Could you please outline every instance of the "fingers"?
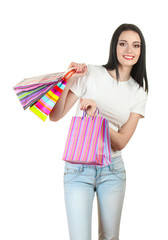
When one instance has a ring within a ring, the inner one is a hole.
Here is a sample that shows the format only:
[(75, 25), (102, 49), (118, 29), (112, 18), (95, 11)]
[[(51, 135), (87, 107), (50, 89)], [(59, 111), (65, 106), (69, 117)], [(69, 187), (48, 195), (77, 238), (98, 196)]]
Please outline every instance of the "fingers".
[(87, 110), (88, 104), (87, 100), (85, 99), (80, 99), (81, 108), (80, 109), (84, 111)]
[(80, 109), (84, 111), (87, 110), (88, 110), (89, 107), (95, 109), (96, 108), (96, 104), (94, 100), (88, 99), (80, 99), (81, 108)]
[(85, 63), (81, 64), (73, 62), (71, 62), (70, 66), (69, 64), (69, 68), (70, 68), (74, 67), (76, 72), (75, 72), (71, 78), (71, 80), (85, 76), (88, 70), (86, 64)]
[(79, 64), (80, 63), (71, 62), (70, 66), (69, 64), (69, 68), (70, 68), (74, 67), (76, 71), (76, 73), (81, 75), (85, 75), (87, 71), (87, 67), (85, 63)]
[(81, 64), (73, 62), (71, 62), (68, 68), (68, 69), (73, 68), (75, 68), (75, 73), (67, 80), (69, 81), (73, 82), (72, 81), (81, 77), (85, 76), (88, 71), (88, 69), (85, 63)]
[(80, 99), (81, 109), (82, 110), (84, 111), (88, 109), (87, 108), (92, 104), (90, 103), (88, 103), (90, 102), (86, 99)]
[(95, 115), (96, 107), (96, 102), (94, 100), (90, 99), (80, 99), (81, 108), (80, 109), (84, 111), (87, 111), (87, 115), (91, 117), (93, 117)]
[(84, 103), (83, 105), (82, 103), (81, 110), (83, 110), (84, 111), (88, 109), (91, 105), (88, 103)]

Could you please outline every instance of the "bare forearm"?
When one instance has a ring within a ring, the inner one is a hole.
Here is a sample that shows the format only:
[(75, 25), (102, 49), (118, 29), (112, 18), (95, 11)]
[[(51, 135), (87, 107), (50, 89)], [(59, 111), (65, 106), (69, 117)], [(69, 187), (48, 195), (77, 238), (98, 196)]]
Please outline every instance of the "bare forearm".
[(68, 80), (65, 88), (56, 104), (52, 110), (50, 114), (50, 120), (53, 121), (57, 121), (63, 117), (70, 109), (74, 104), (77, 101), (78, 97), (69, 90), (72, 83), (72, 82), (81, 77), (85, 76), (87, 72), (87, 68), (86, 64), (79, 64), (72, 62), (69, 66), (69, 68), (74, 68), (75, 70), (75, 72)]
[(129, 118), (127, 122), (123, 125), (119, 131), (119, 132), (114, 131), (112, 128), (109, 128), (110, 134), (111, 143), (113, 147), (117, 150), (122, 150), (127, 144), (131, 138), (137, 126), (139, 120), (141, 116), (139, 114), (135, 113), (131, 113)]
[(115, 131), (111, 128), (109, 126), (110, 136), (111, 144), (113, 149), (121, 151), (119, 150), (121, 150), (125, 147), (126, 143), (125, 138), (124, 140), (124, 135), (121, 133)]

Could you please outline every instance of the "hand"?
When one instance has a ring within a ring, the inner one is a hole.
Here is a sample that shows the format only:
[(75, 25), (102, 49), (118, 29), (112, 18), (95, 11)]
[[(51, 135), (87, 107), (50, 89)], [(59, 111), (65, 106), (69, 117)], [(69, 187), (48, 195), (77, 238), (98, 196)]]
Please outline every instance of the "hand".
[(86, 64), (84, 63), (85, 64), (80, 64), (73, 62), (71, 62), (71, 63), (68, 68), (68, 69), (74, 67), (75, 67), (76, 73), (74, 73), (70, 79), (72, 80), (73, 79), (85, 76), (88, 70)]
[(87, 114), (92, 117), (94, 114), (96, 110), (96, 102), (94, 100), (90, 99), (80, 99), (81, 108), (80, 109), (84, 111), (87, 110)]

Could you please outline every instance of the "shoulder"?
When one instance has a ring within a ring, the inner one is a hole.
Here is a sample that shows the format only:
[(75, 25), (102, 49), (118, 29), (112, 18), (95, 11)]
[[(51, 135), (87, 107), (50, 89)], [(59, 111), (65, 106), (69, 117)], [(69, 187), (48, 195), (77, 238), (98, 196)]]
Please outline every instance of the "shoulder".
[(103, 73), (105, 68), (101, 65), (88, 64), (87, 66), (88, 68), (88, 73), (91, 74), (98, 74)]
[(133, 78), (131, 82), (132, 83), (130, 83), (132, 87), (131, 92), (132, 90), (132, 95), (131, 108), (131, 112), (135, 112), (140, 114), (143, 118), (145, 115), (145, 108), (148, 96), (147, 92), (145, 91), (143, 87), (141, 87)]
[(137, 83), (133, 78), (131, 78), (129, 84), (129, 86), (132, 90), (135, 95), (138, 96), (146, 97), (147, 99), (147, 93), (144, 88)]

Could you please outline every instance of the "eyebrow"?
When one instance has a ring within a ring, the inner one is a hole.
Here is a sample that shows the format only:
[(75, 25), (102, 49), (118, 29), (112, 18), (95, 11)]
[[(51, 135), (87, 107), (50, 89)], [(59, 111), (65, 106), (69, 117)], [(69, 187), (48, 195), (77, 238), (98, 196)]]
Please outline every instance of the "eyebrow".
[[(132, 43), (141, 43), (139, 41), (135, 41)], [(126, 40), (119, 40), (119, 42), (121, 41), (128, 42)]]

